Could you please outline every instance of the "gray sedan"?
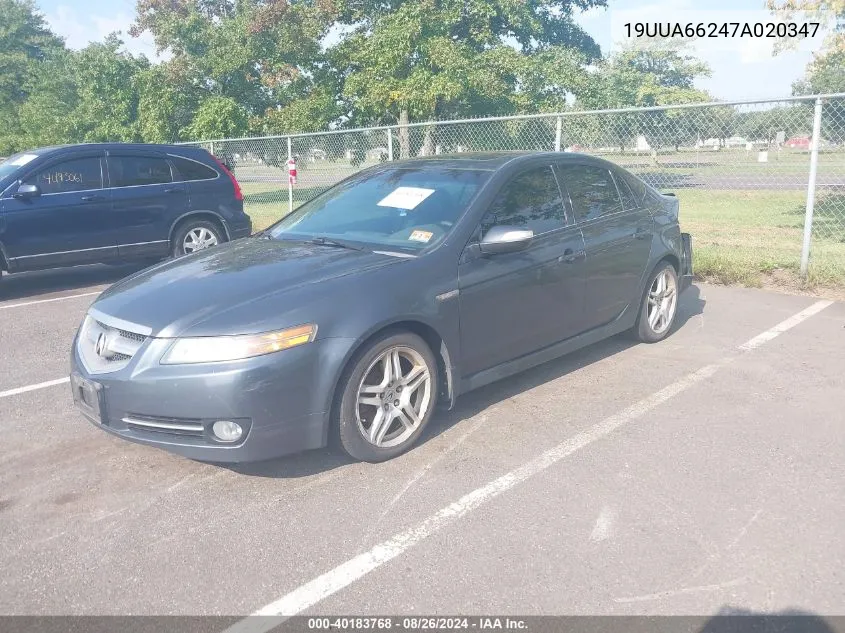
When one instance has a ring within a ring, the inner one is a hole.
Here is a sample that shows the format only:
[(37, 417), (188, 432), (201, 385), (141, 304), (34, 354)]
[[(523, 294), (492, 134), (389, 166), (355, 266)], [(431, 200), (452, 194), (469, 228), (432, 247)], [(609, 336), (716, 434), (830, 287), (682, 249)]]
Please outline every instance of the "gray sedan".
[(459, 395), (626, 330), (643, 342), (658, 342), (672, 330), (679, 293), (689, 285), (692, 273), (690, 238), (679, 229), (677, 198), (659, 193), (613, 163), (579, 154), (464, 154), (382, 164), (349, 177), (259, 234), (151, 267), (108, 288), (90, 308), (73, 343), (71, 380), (74, 400), (85, 415), (100, 428), (125, 439), (162, 448), (199, 460), (226, 462), (255, 461), (323, 446), (333, 438), (354, 458), (376, 462), (397, 456), (417, 442), (438, 405), (451, 407)]

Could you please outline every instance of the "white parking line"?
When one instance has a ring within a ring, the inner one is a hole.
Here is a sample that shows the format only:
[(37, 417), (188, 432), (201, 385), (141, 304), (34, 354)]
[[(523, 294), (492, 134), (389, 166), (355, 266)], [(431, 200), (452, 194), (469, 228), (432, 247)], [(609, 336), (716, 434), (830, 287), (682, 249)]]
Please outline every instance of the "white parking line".
[(0, 392), (0, 398), (2, 398), (17, 395), (57, 385), (68, 383), (71, 378), (68, 377), (58, 379), (39, 383)]
[(804, 310), (796, 314), (770, 329), (751, 339), (738, 348), (742, 351), (749, 351), (754, 349), (775, 338), (784, 332), (794, 327), (808, 318), (818, 313), (827, 307), (832, 305), (833, 301), (826, 300), (822, 300), (813, 304)]
[(102, 291), (101, 289), (97, 291), (77, 294), (47, 299), (43, 299), (23, 302), (5, 305), (0, 305), (0, 310), (16, 308), (39, 304), (59, 301), (90, 296), (99, 295)]
[[(719, 363), (710, 364), (686, 376), (614, 415), (607, 418), (557, 445), (526, 464), (465, 495), (428, 518), (306, 583), (258, 610), (252, 616), (242, 619), (227, 629), (225, 633), (263, 633), (274, 628), (287, 617), (298, 614), (356, 581), (473, 510), (546, 469), (579, 450), (601, 439), (652, 410), (693, 386), (711, 377), (723, 366), (734, 360), (729, 357)], [(831, 305), (831, 301), (820, 301), (737, 347), (741, 352), (755, 349)]]

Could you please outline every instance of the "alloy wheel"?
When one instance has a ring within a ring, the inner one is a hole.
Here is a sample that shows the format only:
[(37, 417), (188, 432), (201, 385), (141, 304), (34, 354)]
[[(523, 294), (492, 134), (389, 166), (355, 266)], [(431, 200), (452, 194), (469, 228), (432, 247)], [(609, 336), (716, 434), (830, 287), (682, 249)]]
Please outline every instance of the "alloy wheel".
[(422, 355), (410, 347), (396, 346), (384, 351), (369, 365), (357, 390), (356, 414), (359, 431), (368, 442), (380, 448), (387, 448), (400, 445), (413, 435), (427, 414), (432, 400), (432, 386), (431, 373)]
[(648, 299), (647, 315), (648, 325), (655, 334), (661, 334), (669, 328), (673, 321), (677, 303), (677, 287), (675, 279), (667, 267), (655, 278), (649, 290)]
[(185, 254), (188, 254), (214, 246), (218, 244), (218, 238), (212, 231), (205, 227), (200, 226), (188, 231), (183, 241), (183, 250)]

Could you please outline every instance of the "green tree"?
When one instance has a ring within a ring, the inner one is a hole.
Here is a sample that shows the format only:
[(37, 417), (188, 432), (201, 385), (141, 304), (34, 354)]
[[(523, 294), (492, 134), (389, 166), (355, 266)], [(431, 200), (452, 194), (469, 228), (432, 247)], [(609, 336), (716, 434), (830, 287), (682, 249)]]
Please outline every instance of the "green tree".
[(264, 115), (252, 119), (250, 123), (250, 131), (263, 135), (272, 134), (282, 134), (302, 132), (314, 132), (327, 129), (330, 123), (340, 118), (343, 113), (337, 98), (337, 93), (332, 86), (316, 85), (313, 89), (309, 89), (307, 93), (298, 98), (293, 99), (284, 106), (276, 108), (268, 108)]
[[(830, 36), (822, 50), (815, 54), (812, 60), (808, 65), (803, 79), (793, 84), (793, 93), (799, 95), (840, 93), (845, 92), (845, 39), (845, 33), (837, 33)], [(839, 142), (845, 141), (845, 100), (828, 100), (824, 105), (823, 127), (820, 135), (828, 141)], [(806, 104), (808, 110), (813, 104)]]
[[(649, 46), (624, 49), (603, 62), (598, 68), (599, 101), (610, 108), (645, 107), (698, 103), (712, 100), (705, 91), (695, 88), (695, 80), (710, 75), (710, 69), (706, 64), (685, 51), (685, 43), (681, 43), (668, 47)], [(644, 134), (653, 148), (672, 144), (677, 151), (680, 145), (696, 140), (703, 130), (704, 118), (698, 110), (671, 110), (613, 115), (611, 124), (606, 127), (608, 144), (618, 146), (623, 149), (639, 134)]]
[(14, 141), (17, 150), (49, 145), (78, 142), (81, 132), (72, 113), (76, 112), (79, 100), (70, 52), (65, 52), (46, 63), (42, 63), (33, 69), (33, 78), (36, 88), (17, 109)]
[(198, 107), (191, 123), (185, 131), (187, 137), (193, 139), (220, 139), (243, 136), (247, 131), (248, 115), (245, 109), (233, 98), (221, 96), (209, 96)]
[[(589, 86), (586, 64), (600, 56), (598, 45), (573, 21), (573, 11), (606, 4), (604, 0), (409, 0), (388, 3), (366, 0), (341, 4), (339, 22), (349, 30), (329, 51), (329, 58), (343, 80), (342, 94), (352, 123), (398, 123), (404, 126), (412, 119), (430, 119), (481, 114), (490, 115), (561, 108), (568, 93), (578, 94)], [(411, 154), (411, 132), (402, 126), (399, 133), (400, 155)], [(422, 146), (430, 145), (430, 126)]]
[(143, 56), (136, 57), (124, 50), (122, 40), (115, 34), (111, 34), (101, 43), (93, 43), (72, 54), (73, 74), (76, 81), (79, 101), (72, 116), (83, 132), (81, 140), (88, 142), (118, 141), (129, 142), (141, 140), (138, 122), (139, 93), (138, 88), (139, 74), (149, 67), (149, 61)]
[[(332, 2), (308, 0), (293, 3), (285, 0), (137, 0), (137, 20), (130, 32), (135, 35), (150, 31), (159, 50), (171, 52), (172, 63), (185, 83), (179, 85), (199, 104), (211, 97), (235, 100), (250, 116), (261, 117), (269, 110), (282, 109), (298, 99), (308, 98), (314, 85), (313, 77), (321, 57), (320, 40), (327, 32), (333, 20)], [(173, 103), (170, 107), (180, 109), (180, 105)], [(198, 130), (192, 121), (191, 130)]]
[(201, 99), (206, 92), (197, 87), (199, 80), (181, 60), (172, 60), (149, 66), (139, 73), (137, 82), (139, 94), (138, 121), (138, 130), (144, 142), (169, 143), (176, 142), (183, 138), (186, 130), (192, 121)]
[(124, 50), (122, 41), (114, 33), (100, 43), (94, 43), (79, 51), (67, 51), (41, 63), (35, 72), (36, 81), (29, 97), (18, 109), (18, 142), (23, 148), (51, 144), (80, 142), (135, 141), (141, 140), (138, 119), (139, 98), (138, 87), (139, 74), (150, 66), (145, 57), (135, 57)]
[[(827, 35), (820, 50), (814, 54), (812, 61), (808, 64), (804, 78), (793, 84), (793, 94), (801, 95), (845, 92), (845, 0), (767, 0), (767, 7), (784, 20), (791, 21), (799, 18), (824, 22), (832, 15), (837, 19), (836, 25), (832, 32)], [(841, 100), (833, 100), (825, 104), (825, 114), (823, 121), (822, 137), (828, 140), (839, 141), (845, 140), (845, 103)], [(800, 42), (800, 38), (788, 38), (779, 42), (776, 51), (793, 48)], [(812, 104), (807, 104), (808, 111)]]
[[(768, 8), (786, 22), (807, 20), (811, 21), (826, 22), (832, 15), (837, 21), (834, 31), (825, 40), (822, 55), (836, 51), (845, 52), (845, 0), (767, 0), (766, 4)], [(800, 42), (802, 38), (785, 38), (779, 41), (776, 47), (776, 52), (796, 47)]]
[(62, 53), (64, 48), (63, 41), (49, 30), (42, 15), (38, 13), (33, 0), (0, 0), (0, 154), (6, 154), (17, 149), (18, 108), (29, 96), (38, 83), (40, 63)]

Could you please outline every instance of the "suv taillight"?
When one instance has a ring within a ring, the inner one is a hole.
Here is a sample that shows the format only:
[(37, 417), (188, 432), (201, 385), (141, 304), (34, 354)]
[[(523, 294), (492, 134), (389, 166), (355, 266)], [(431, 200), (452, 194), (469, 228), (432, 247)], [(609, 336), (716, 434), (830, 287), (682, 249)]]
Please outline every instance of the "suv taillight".
[(243, 195), (239, 184), (234, 175), (226, 166), (226, 165), (215, 156), (211, 155), (213, 159), (225, 173), (230, 179), (234, 188), (236, 200), (243, 201)]

